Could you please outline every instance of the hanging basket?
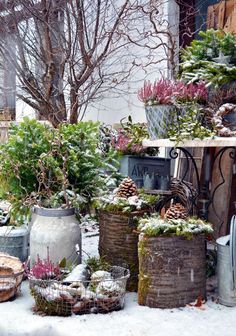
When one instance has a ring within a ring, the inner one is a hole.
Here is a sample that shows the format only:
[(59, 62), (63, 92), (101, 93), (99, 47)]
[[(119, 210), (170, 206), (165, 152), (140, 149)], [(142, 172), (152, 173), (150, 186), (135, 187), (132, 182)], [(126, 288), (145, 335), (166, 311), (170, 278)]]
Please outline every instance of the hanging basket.
[(139, 270), (138, 265), (138, 235), (135, 231), (137, 227), (137, 222), (134, 217), (142, 217), (148, 210), (142, 210), (129, 213), (100, 211), (99, 214), (99, 226), (100, 230), (99, 241), (99, 255), (112, 265), (119, 265), (128, 268), (130, 271), (130, 278), (127, 285), (127, 290), (132, 291), (137, 291), (138, 283), (138, 274)]
[(107, 313), (119, 310), (124, 307), (124, 298), (126, 290), (126, 283), (129, 276), (129, 271), (121, 267), (112, 266), (109, 271), (111, 275), (111, 278), (94, 281), (73, 281), (69, 283), (64, 283), (63, 281), (49, 280), (44, 280), (32, 278), (29, 279), (31, 294), (35, 300), (35, 310), (40, 313), (43, 313), (47, 315), (65, 316), (69, 316), (73, 314), (79, 315), (93, 313)]
[(155, 105), (151, 106), (145, 106), (146, 118), (147, 118), (148, 130), (151, 141), (152, 140), (165, 137), (171, 115), (175, 110), (175, 107), (172, 105)]
[(206, 291), (206, 268), (205, 245), (205, 234), (194, 235), (193, 239), (187, 239), (183, 237), (148, 237), (140, 234), (139, 247), (139, 276), (138, 301), (140, 305), (156, 308), (172, 308), (184, 306), (196, 300), (200, 296), (205, 299)]

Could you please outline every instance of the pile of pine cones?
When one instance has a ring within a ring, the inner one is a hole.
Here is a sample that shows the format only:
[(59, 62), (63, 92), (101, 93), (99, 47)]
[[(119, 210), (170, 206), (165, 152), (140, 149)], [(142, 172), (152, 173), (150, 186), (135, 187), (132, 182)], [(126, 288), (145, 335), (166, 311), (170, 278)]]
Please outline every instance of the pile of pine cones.
[(129, 198), (129, 197), (138, 195), (138, 191), (137, 187), (135, 183), (131, 178), (127, 177), (120, 183), (118, 190), (116, 194), (116, 196), (125, 198)]

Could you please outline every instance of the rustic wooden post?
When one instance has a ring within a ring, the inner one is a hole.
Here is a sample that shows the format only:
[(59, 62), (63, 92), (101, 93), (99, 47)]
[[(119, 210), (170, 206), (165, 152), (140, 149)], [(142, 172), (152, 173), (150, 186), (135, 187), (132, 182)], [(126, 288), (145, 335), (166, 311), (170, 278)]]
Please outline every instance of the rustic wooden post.
[[(220, 236), (228, 234), (228, 220), (230, 205), (231, 194), (233, 171), (233, 161), (229, 154), (230, 150), (225, 152), (222, 158), (221, 163), (221, 167), (222, 175), (220, 174), (219, 167), (219, 158), (217, 158), (212, 173), (211, 188), (212, 192), (220, 183), (222, 183), (216, 191), (214, 197), (214, 203), (210, 206), (209, 211), (209, 220), (214, 226), (214, 230), (216, 238)], [(219, 152), (221, 148), (216, 148), (215, 155)], [(223, 178), (225, 181), (224, 183)]]

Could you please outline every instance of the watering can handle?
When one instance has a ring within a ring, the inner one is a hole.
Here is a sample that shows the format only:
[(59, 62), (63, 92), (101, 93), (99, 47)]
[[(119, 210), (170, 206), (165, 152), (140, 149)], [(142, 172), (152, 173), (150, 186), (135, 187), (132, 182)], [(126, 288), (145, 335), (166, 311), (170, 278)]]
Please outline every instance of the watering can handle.
[(231, 220), (230, 231), (230, 265), (232, 277), (232, 284), (231, 289), (234, 290), (236, 289), (236, 216), (234, 215)]

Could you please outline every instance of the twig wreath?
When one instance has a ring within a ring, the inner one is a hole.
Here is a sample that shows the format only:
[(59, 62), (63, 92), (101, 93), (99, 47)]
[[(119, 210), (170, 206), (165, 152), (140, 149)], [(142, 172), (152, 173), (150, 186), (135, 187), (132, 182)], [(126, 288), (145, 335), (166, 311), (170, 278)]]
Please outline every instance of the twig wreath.
[[(227, 103), (221, 106), (215, 114), (213, 118), (212, 119), (212, 123), (214, 124), (215, 128), (216, 129), (219, 136), (226, 137), (236, 137), (236, 130), (232, 130), (231, 127), (234, 126), (229, 124), (231, 123), (225, 121), (224, 118), (227, 115), (235, 112), (236, 114), (236, 106), (235, 104)], [(234, 125), (235, 127), (236, 127), (236, 125)]]

